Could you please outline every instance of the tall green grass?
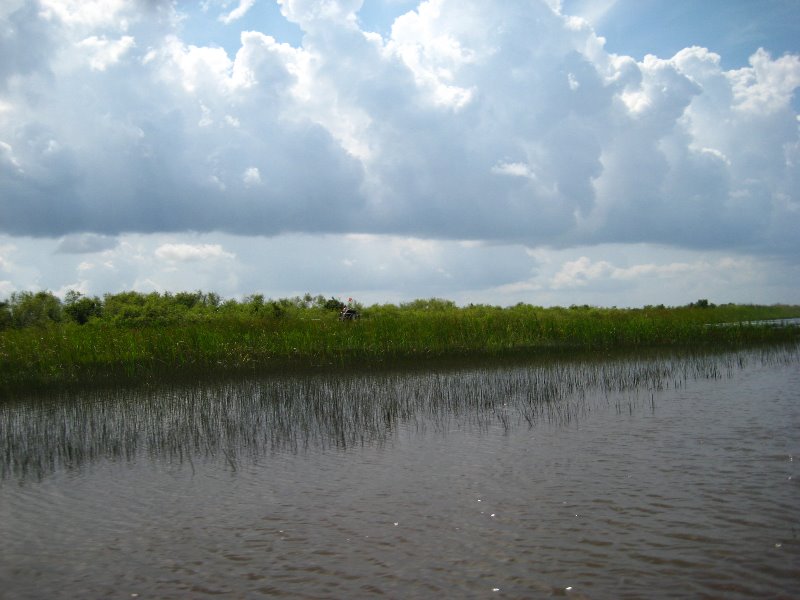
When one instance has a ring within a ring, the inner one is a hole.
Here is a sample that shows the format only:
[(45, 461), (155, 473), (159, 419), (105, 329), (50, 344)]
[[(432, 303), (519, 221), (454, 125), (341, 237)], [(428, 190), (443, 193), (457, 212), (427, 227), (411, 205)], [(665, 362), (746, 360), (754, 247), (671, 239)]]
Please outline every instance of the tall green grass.
[(517, 353), (575, 350), (603, 350), (682, 346), (731, 346), (736, 344), (795, 340), (800, 339), (800, 328), (748, 324), (754, 320), (799, 316), (800, 307), (770, 306), (740, 306), (627, 309), (603, 309), (590, 307), (546, 308), (523, 305), (506, 308), (479, 306), (459, 308), (447, 303), (419, 308), (379, 306), (365, 308), (359, 321), (339, 322), (334, 311), (310, 309), (286, 314), (222, 315), (157, 324), (126, 325), (113, 320), (93, 319), (82, 325), (70, 321), (43, 326), (0, 330), (0, 387), (68, 383), (102, 379), (159, 377), (179, 373), (200, 373), (212, 371), (283, 369), (288, 366), (340, 365), (451, 356), (487, 356)]

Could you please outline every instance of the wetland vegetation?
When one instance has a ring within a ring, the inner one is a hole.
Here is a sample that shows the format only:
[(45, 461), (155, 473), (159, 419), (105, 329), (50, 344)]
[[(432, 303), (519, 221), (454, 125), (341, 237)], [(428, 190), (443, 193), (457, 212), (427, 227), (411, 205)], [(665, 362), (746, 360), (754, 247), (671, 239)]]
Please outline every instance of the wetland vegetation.
[[(683, 347), (636, 348), (633, 352), (579, 351), (459, 358), (453, 366), (415, 359), (420, 368), (323, 369), (177, 381), (172, 376), (143, 385), (67, 386), (9, 394), (0, 407), (0, 535), (4, 540), (0, 570), (5, 592), (18, 598), (135, 596), (360, 597), (367, 591), (400, 597), (442, 595), (480, 596), (499, 590), (512, 597), (564, 596), (567, 588), (589, 597), (645, 597), (653, 588), (677, 597), (689, 590), (711, 598), (737, 590), (742, 597), (785, 597), (798, 587), (796, 466), (799, 340), (718, 351), (717, 344)], [(66, 327), (102, 328), (97, 322), (52, 324), (40, 332)], [(375, 318), (341, 324), (332, 317), (327, 325), (351, 331)], [(105, 324), (110, 336), (135, 328)], [(737, 327), (705, 327), (724, 333)], [(165, 324), (165, 336), (179, 329)]]
[(297, 378), (291, 374), (189, 382), (163, 381), (151, 386), (57, 392), (0, 404), (0, 431), (6, 432), (0, 446), (0, 480), (40, 480), (55, 471), (76, 469), (103, 459), (126, 462), (146, 455), (194, 468), (193, 460), (217, 462), (232, 471), (274, 453), (294, 453), (312, 448), (323, 451), (382, 445), (402, 428), (483, 432), (495, 427), (505, 432), (542, 426), (564, 428), (585, 420), (594, 410), (610, 408), (618, 414), (655, 410), (654, 394), (693, 387), (696, 382), (730, 379), (745, 368), (784, 367), (798, 364), (800, 344), (792, 343), (728, 352), (649, 351), (611, 357), (588, 354), (569, 359), (542, 357), (517, 363), (454, 366), (431, 369), (341, 373), (318, 373)]
[(583, 351), (591, 352), (651, 348), (728, 348), (748, 344), (800, 340), (800, 326), (776, 327), (758, 321), (800, 317), (800, 306), (715, 305), (703, 299), (682, 307), (649, 306), (635, 309), (602, 308), (583, 306), (545, 308), (524, 303), (509, 307), (474, 305), (459, 307), (447, 300), (431, 299), (403, 303), (366, 306), (354, 303), (363, 318), (343, 323), (337, 317), (343, 305), (338, 299), (310, 295), (275, 301), (256, 294), (240, 300), (222, 300), (217, 294), (198, 291), (170, 294), (128, 292), (90, 298), (71, 291), (63, 301), (49, 292), (19, 292), (0, 304), (0, 388), (5, 389), (103, 381), (138, 380), (213, 372), (261, 372), (296, 367), (322, 367), (342, 365), (368, 365), (460, 357), (484, 357)]

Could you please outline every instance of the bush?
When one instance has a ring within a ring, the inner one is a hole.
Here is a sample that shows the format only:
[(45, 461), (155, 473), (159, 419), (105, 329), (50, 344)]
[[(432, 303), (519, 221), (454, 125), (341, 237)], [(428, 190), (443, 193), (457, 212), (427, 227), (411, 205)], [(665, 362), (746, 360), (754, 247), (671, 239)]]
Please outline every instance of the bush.
[(174, 303), (184, 306), (188, 309), (191, 309), (198, 305), (202, 305), (204, 300), (202, 292), (199, 291), (195, 292), (180, 292), (171, 297)]
[(411, 310), (417, 310), (441, 312), (455, 311), (457, 308), (454, 301), (437, 298), (431, 298), (429, 299), (419, 299), (401, 304), (401, 308)]
[(126, 326), (142, 326), (176, 324), (185, 321), (190, 311), (189, 304), (196, 310), (202, 310), (202, 293), (182, 293), (175, 296), (168, 294), (161, 294), (154, 292), (147, 294), (143, 294), (136, 292), (125, 292), (118, 294), (105, 296), (103, 310), (104, 318), (116, 324)]
[(330, 299), (326, 300), (322, 306), (324, 309), (339, 312), (347, 305), (335, 298), (331, 297)]
[(10, 300), (12, 323), (15, 327), (43, 326), (49, 323), (62, 321), (62, 310), (61, 301), (51, 293), (46, 291), (41, 291), (36, 293), (28, 292), (13, 293)]
[(69, 319), (81, 325), (86, 323), (91, 318), (102, 317), (102, 304), (99, 298), (95, 297), (85, 297), (79, 292), (71, 290), (66, 294), (63, 311)]
[(695, 302), (688, 305), (688, 307), (693, 308), (702, 308), (700, 309), (714, 308), (715, 304), (711, 303), (706, 299), (700, 299)]
[(0, 302), (0, 330), (8, 328), (12, 325), (12, 314), (11, 309), (8, 302)]

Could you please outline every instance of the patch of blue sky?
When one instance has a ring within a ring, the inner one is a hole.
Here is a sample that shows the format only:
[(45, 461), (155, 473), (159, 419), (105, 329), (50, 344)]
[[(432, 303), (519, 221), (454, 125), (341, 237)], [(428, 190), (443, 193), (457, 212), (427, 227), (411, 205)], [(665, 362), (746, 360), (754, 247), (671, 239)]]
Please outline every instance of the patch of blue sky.
[(189, 9), (182, 7), (184, 16), (180, 31), (181, 39), (187, 44), (198, 46), (211, 46), (224, 48), (228, 54), (232, 58), (241, 46), (240, 36), (242, 31), (257, 31), (273, 37), (279, 42), (297, 47), (301, 45), (303, 33), (299, 26), (289, 21), (281, 14), (279, 5), (273, 0), (259, 0), (240, 18), (225, 24), (222, 18), (237, 7), (237, 2), (231, 2), (226, 4), (209, 3), (194, 5)]
[(749, 57), (759, 48), (764, 48), (774, 57), (800, 52), (800, 2), (796, 0), (706, 0), (699, 2), (692, 0), (611, 0), (604, 2), (581, 0), (563, 0), (563, 13), (584, 15), (592, 24), (597, 33), (606, 38), (606, 49), (613, 53), (629, 55), (640, 61), (648, 53), (667, 59), (685, 47), (702, 46), (721, 56), (721, 66), (725, 69), (735, 69), (747, 66)]
[[(272, 36), (278, 41), (298, 47), (302, 44), (303, 32), (298, 25), (287, 20), (281, 12), (279, 4), (274, 0), (256, 0), (241, 18), (224, 24), (223, 17), (237, 8), (238, 2), (207, 2), (189, 7), (182, 6), (186, 19), (182, 22), (181, 37), (186, 43), (201, 46), (206, 45), (223, 47), (232, 57), (240, 45), (240, 31), (254, 30)], [(357, 14), (359, 27), (364, 31), (379, 33), (386, 39), (390, 36), (392, 26), (396, 18), (418, 7), (419, 0), (365, 0)]]
[[(689, 0), (562, 0), (562, 13), (581, 15), (591, 22), (597, 33), (605, 38), (607, 51), (631, 56), (640, 61), (648, 53), (667, 59), (684, 48), (698, 45), (720, 54), (723, 69), (734, 69), (747, 66), (749, 57), (759, 48), (765, 48), (773, 57), (800, 52), (800, 2), (796, 0), (707, 0), (700, 2)], [(180, 34), (187, 44), (222, 46), (232, 57), (239, 48), (241, 31), (254, 30), (270, 35), (278, 41), (297, 47), (302, 44), (303, 30), (282, 15), (278, 3), (273, 0), (256, 0), (243, 16), (226, 24), (219, 18), (238, 8), (237, 1), (224, 1), (181, 5), (185, 15)], [(357, 16), (360, 28), (389, 37), (394, 19), (418, 7), (418, 0), (364, 0)]]
[(365, 0), (357, 15), (359, 24), (362, 30), (372, 32), (379, 33), (382, 37), (386, 38), (390, 36), (392, 26), (396, 18), (408, 12), (417, 8), (420, 3), (416, 0)]

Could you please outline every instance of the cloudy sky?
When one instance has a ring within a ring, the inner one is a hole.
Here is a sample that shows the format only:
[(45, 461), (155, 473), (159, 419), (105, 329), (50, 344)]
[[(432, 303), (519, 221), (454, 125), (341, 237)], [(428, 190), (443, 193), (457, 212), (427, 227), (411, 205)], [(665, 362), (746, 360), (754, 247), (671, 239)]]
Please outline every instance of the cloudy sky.
[(79, 291), (94, 295), (122, 291), (212, 290), (228, 298), (260, 292), (271, 298), (310, 292), (384, 303), (436, 296), (463, 303), (631, 306), (686, 303), (703, 297), (715, 302), (800, 303), (800, 2), (794, 0), (502, 0), (205, 0), (4, 0), (0, 5), (0, 299), (21, 290)]

